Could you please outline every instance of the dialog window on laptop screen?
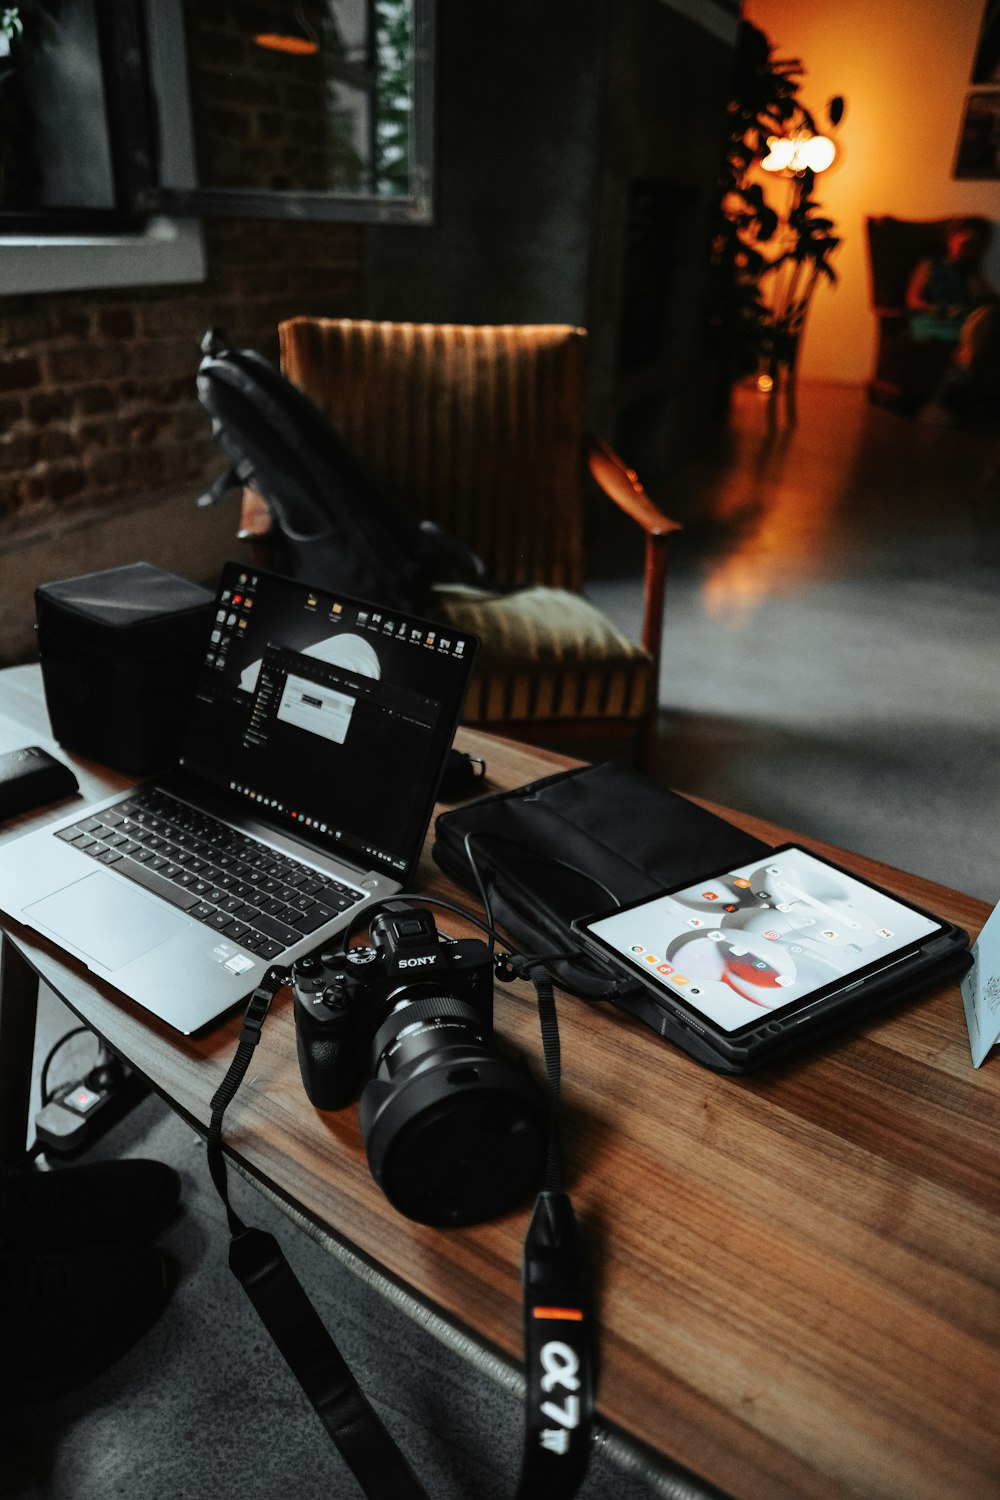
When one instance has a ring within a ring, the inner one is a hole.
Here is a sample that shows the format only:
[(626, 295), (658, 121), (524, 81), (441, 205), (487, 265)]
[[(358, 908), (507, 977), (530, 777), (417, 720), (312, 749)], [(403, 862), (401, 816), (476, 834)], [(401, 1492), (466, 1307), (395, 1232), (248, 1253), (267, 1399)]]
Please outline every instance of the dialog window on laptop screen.
[(219, 592), (216, 614), (181, 758), (181, 767), (207, 779), (264, 818), (329, 851), (396, 876), (406, 872), (424, 828), (443, 755), (451, 742), (476, 645), (474, 637), (422, 620), (319, 591), (274, 575), (228, 565)]

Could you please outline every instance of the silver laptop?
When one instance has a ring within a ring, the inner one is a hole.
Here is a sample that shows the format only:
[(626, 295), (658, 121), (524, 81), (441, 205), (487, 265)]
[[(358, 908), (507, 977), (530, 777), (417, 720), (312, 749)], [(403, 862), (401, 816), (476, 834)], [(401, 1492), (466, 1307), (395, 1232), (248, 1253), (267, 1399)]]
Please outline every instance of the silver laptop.
[(25, 836), (0, 850), (0, 910), (54, 941), (101, 978), (186, 1035), (199, 1030), (248, 997), (271, 962), (288, 963), (331, 940), (369, 903), (411, 887), (443, 767), (461, 711), (477, 642), (470, 634), (231, 563), (224, 569), (194, 701), (177, 764), (170, 772)]

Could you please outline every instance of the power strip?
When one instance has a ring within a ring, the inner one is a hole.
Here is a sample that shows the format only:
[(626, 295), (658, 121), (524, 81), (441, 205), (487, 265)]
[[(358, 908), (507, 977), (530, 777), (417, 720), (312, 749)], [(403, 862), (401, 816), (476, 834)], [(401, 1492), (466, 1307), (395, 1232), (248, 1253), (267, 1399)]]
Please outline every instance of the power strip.
[(148, 1088), (135, 1072), (115, 1059), (114, 1065), (101, 1064), (91, 1069), (84, 1079), (58, 1087), (49, 1101), (38, 1113), (35, 1120), (36, 1139), (45, 1151), (65, 1156), (74, 1155), (91, 1145), (148, 1093)]

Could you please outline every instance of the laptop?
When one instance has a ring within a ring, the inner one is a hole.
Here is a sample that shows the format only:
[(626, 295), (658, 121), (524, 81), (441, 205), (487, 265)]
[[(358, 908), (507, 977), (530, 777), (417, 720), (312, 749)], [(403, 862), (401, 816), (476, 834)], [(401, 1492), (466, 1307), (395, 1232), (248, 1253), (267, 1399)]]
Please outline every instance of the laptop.
[(0, 910), (48, 938), (128, 997), (185, 1035), (206, 1027), (248, 996), (271, 963), (288, 964), (334, 939), (366, 905), (411, 887), (442, 771), (460, 715), (478, 642), (472, 634), (230, 562), (222, 574), (201, 670), (177, 762), (168, 772), (25, 836), (0, 850)]

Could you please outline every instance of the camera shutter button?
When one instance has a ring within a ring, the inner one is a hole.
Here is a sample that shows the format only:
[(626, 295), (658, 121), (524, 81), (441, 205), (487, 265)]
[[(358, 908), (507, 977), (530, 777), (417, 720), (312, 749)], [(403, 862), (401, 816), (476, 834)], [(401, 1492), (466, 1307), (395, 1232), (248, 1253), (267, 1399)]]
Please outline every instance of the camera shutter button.
[(349, 1004), (349, 997), (347, 989), (343, 985), (335, 984), (328, 987), (323, 994), (323, 1005), (332, 1010), (343, 1010)]

